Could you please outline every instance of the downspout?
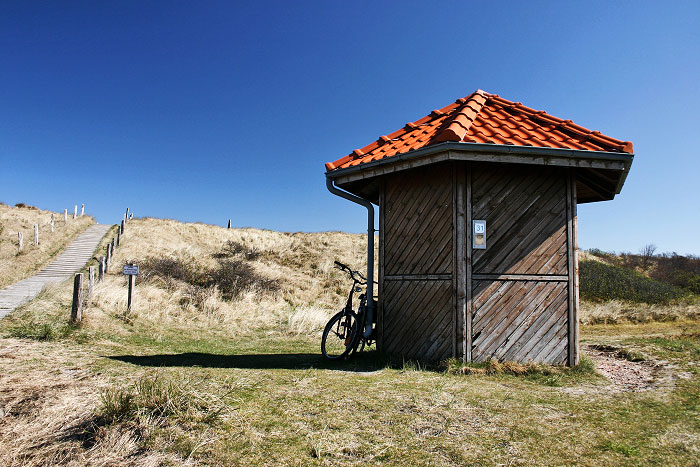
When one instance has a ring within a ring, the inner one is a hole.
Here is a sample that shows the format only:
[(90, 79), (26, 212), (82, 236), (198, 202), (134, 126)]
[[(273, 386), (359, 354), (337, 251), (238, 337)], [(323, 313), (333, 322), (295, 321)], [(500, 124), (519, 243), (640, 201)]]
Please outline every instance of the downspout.
[(341, 190), (334, 185), (331, 178), (326, 177), (326, 185), (328, 190), (332, 193), (367, 208), (368, 214), (368, 223), (367, 232), (368, 236), (367, 255), (367, 271), (366, 275), (367, 281), (367, 307), (368, 311), (365, 322), (364, 338), (371, 336), (373, 319), (375, 310), (374, 293), (373, 294), (374, 286), (374, 208), (371, 202), (367, 200)]

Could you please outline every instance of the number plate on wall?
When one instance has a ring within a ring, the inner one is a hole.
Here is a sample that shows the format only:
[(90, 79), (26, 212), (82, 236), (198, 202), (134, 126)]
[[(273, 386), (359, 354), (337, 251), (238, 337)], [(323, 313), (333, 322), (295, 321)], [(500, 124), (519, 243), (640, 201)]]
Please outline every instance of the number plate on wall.
[(475, 249), (486, 249), (486, 220), (473, 220), (472, 233), (472, 247)]

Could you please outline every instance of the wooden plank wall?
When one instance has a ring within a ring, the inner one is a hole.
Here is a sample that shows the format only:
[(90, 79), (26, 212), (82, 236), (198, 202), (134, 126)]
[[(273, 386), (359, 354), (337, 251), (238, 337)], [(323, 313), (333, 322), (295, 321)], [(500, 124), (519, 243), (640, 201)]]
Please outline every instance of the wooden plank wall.
[(380, 208), (380, 223), (384, 230), (381, 235), (382, 287), (379, 339), (383, 351), (413, 358), (441, 360), (454, 354), (455, 336), (453, 268), (454, 185), (456, 178), (451, 164), (437, 164), (417, 171), (406, 171), (389, 176), (385, 179)]
[(473, 167), (471, 171), (471, 208), (468, 213), (468, 223), (473, 219), (486, 219), (486, 250), (471, 250), (471, 313), (472, 361), (483, 361), (493, 358), (501, 360), (530, 361), (560, 364), (569, 362), (569, 323), (570, 301), (569, 246), (571, 242), (570, 185), (568, 169), (540, 167), (535, 168), (492, 165)]

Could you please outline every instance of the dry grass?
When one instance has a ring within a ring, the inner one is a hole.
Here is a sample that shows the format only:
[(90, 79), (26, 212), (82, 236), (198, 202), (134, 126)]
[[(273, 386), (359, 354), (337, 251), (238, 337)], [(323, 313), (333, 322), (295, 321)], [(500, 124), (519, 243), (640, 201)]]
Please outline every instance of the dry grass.
[[(63, 220), (63, 213), (55, 213), (55, 231), (50, 233), (50, 222), (51, 212), (31, 207), (11, 207), (0, 203), (0, 288), (30, 276), (47, 264), (56, 256), (76, 237), (95, 221), (91, 216), (78, 217), (74, 221), (70, 215), (67, 224)], [(39, 224), (39, 246), (33, 246), (33, 224)], [(22, 232), (24, 240), (23, 252), (18, 254), (18, 232)]]
[[(142, 438), (137, 431), (130, 429), (107, 430), (104, 422), (94, 416), (94, 409), (99, 403), (100, 391), (106, 384), (105, 379), (77, 366), (89, 367), (90, 361), (84, 357), (75, 357), (81, 354), (81, 349), (66, 344), (33, 343), (5, 338), (0, 354), (0, 364), (4, 368), (0, 375), (0, 447), (0, 466), (95, 465), (150, 466), (179, 464), (182, 460), (173, 455), (151, 450), (143, 451)], [(49, 353), (54, 364), (49, 371), (36, 363)]]
[[(590, 359), (578, 370), (495, 362), (474, 366), (449, 361), (445, 367), (428, 369), (416, 362), (395, 363), (375, 354), (363, 354), (347, 363), (328, 363), (319, 358), (319, 334), (327, 319), (343, 304), (349, 283), (332, 265), (335, 258), (361, 269), (364, 255), (364, 236), (338, 233), (290, 234), (250, 229), (230, 229), (152, 219), (131, 220), (110, 272), (88, 300), (81, 327), (66, 326), (71, 298), (69, 283), (49, 289), (0, 323), (0, 345), (0, 465), (390, 465), (530, 465), (534, 464), (633, 465), (656, 463), (691, 466), (698, 453), (697, 397), (700, 392), (700, 323), (685, 321), (657, 323), (582, 326), (584, 345), (614, 345), (620, 355), (644, 354), (646, 365), (667, 365), (668, 380), (661, 380), (654, 391), (634, 393), (610, 391), (607, 381), (593, 374)], [(119, 273), (124, 262), (143, 264), (149, 258), (170, 258), (199, 272), (216, 270), (222, 258), (244, 261), (258, 277), (279, 283), (276, 291), (249, 282), (239, 294), (226, 299), (217, 285), (189, 280), (186, 272), (138, 277), (133, 311), (126, 316), (126, 279)]]
[[(193, 286), (185, 280), (171, 280), (155, 274), (147, 280), (137, 279), (137, 292), (131, 318), (157, 323), (170, 323), (207, 329), (225, 326), (221, 331), (235, 335), (244, 329), (265, 328), (281, 332), (297, 333), (305, 322), (313, 322), (315, 327), (343, 303), (348, 285), (345, 275), (333, 267), (333, 261), (337, 259), (358, 268), (365, 268), (364, 236), (344, 233), (284, 233), (254, 229), (227, 229), (201, 224), (183, 224), (175, 221), (155, 219), (138, 219), (130, 222), (113, 259), (114, 266), (104, 281), (97, 286), (92, 302), (96, 308), (110, 315), (123, 314), (126, 307), (125, 280), (121, 273), (121, 265), (131, 261), (141, 265), (152, 257), (176, 260), (193, 271), (216, 271), (223, 257), (236, 258), (250, 266), (260, 281), (253, 281), (230, 301), (218, 286)], [(278, 289), (265, 287), (265, 280), (274, 281)], [(232, 244), (245, 246), (245, 250), (228, 248)]]
[(654, 305), (641, 303), (629, 303), (617, 301), (599, 303), (581, 302), (580, 309), (580, 322), (587, 325), (600, 324), (639, 323), (694, 320), (700, 320), (700, 306), (695, 304)]

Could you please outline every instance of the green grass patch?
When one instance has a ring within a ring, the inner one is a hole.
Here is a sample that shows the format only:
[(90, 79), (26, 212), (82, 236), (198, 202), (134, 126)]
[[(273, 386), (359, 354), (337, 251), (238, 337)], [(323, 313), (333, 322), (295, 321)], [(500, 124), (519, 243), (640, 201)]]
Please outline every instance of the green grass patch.
[(633, 457), (639, 455), (639, 449), (624, 443), (607, 440), (599, 445), (599, 449), (603, 451), (608, 451), (618, 453), (623, 455), (626, 457)]

